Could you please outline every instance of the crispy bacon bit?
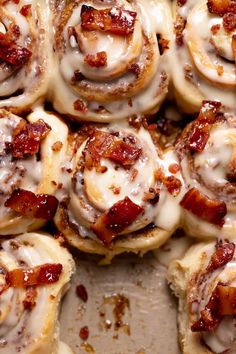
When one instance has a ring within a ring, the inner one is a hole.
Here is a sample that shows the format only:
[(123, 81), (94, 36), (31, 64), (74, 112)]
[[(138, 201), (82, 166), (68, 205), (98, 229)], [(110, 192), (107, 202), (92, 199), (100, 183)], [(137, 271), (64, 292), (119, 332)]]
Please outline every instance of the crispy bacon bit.
[(7, 63), (11, 64), (11, 65), (19, 67), (24, 65), (30, 58), (32, 54), (33, 53), (26, 48), (20, 46), (14, 45), (2, 46), (2, 42), (0, 37), (0, 59)]
[(84, 285), (83, 284), (79, 284), (76, 288), (76, 293), (79, 298), (84, 302), (87, 302), (88, 298), (88, 294), (86, 289)]
[(98, 10), (90, 6), (82, 5), (81, 12), (81, 26), (83, 30), (87, 30), (91, 31), (95, 30), (102, 31), (114, 34), (123, 36), (127, 35), (132, 34), (134, 30), (134, 26), (137, 13), (119, 8), (111, 8), (100, 10)]
[(31, 4), (26, 5), (22, 6), (22, 8), (20, 10), (21, 15), (25, 16), (26, 17), (30, 16), (32, 15), (31, 8)]
[(100, 159), (105, 158), (109, 159), (123, 166), (129, 167), (135, 164), (136, 160), (141, 156), (142, 150), (135, 145), (136, 141), (132, 142), (130, 140), (124, 141), (118, 138), (114, 135), (110, 133), (105, 132), (96, 130), (90, 138), (87, 143), (84, 151), (85, 157), (85, 164), (86, 168), (90, 169), (94, 167), (99, 168), (100, 164)]
[(31, 286), (41, 286), (51, 284), (57, 282), (59, 279), (63, 269), (62, 264), (51, 264), (47, 263), (42, 265), (27, 269), (15, 269), (7, 273), (5, 277), (6, 283), (9, 287), (20, 288), (25, 288)]
[(207, 4), (209, 12), (212, 13), (222, 16), (227, 13), (230, 12), (235, 12), (236, 8), (236, 4), (235, 0), (208, 0)]
[(236, 315), (236, 288), (224, 285), (218, 284), (217, 286), (219, 297), (219, 312), (221, 316), (232, 315)]
[(206, 269), (207, 272), (212, 272), (219, 268), (223, 267), (225, 265), (232, 260), (235, 250), (235, 244), (232, 242), (227, 242), (223, 243), (222, 241), (218, 241), (216, 245), (216, 249), (212, 256), (211, 257), (210, 261)]
[(184, 41), (183, 32), (185, 28), (186, 24), (186, 20), (182, 17), (179, 15), (178, 14), (174, 25), (174, 29), (176, 37), (176, 42), (178, 46), (182, 46)]
[(161, 168), (160, 168), (155, 171), (155, 178), (157, 182), (163, 183), (166, 188), (170, 194), (174, 195), (172, 196), (177, 196), (179, 193), (181, 189), (182, 184), (180, 180), (174, 176), (173, 175), (167, 176), (165, 176)]
[(222, 284), (218, 283), (211, 296), (204, 310), (201, 311), (200, 315), (200, 319), (198, 320), (192, 325), (191, 330), (194, 332), (212, 331), (217, 327), (224, 316), (229, 315), (236, 315), (236, 288), (232, 287)]
[(56, 212), (58, 205), (58, 200), (54, 196), (46, 194), (34, 194), (33, 192), (22, 189), (15, 189), (8, 200), (5, 201), (5, 206), (10, 208), (14, 211), (24, 216), (47, 220), (51, 220), (54, 216)]
[(165, 51), (169, 49), (169, 43), (170, 41), (166, 39), (162, 38), (158, 39), (158, 41), (160, 53), (161, 56)]
[(128, 71), (132, 73), (137, 77), (139, 77), (140, 73), (140, 69), (141, 71), (139, 64), (135, 63), (134, 63), (130, 65), (128, 69)]
[(75, 110), (78, 111), (82, 111), (80, 112), (86, 113), (88, 111), (88, 107), (86, 103), (83, 101), (79, 99), (75, 101), (73, 105)]
[(176, 163), (173, 163), (169, 165), (168, 169), (170, 173), (175, 174), (180, 171), (180, 165)]
[(232, 49), (234, 57), (235, 62), (236, 64), (236, 34), (234, 34), (232, 38)]
[(217, 65), (217, 74), (220, 76), (222, 76), (224, 72), (224, 69), (222, 65)]
[(230, 12), (225, 14), (223, 17), (223, 26), (225, 30), (231, 32), (229, 31), (234, 31), (236, 28), (236, 10), (235, 8), (235, 13)]
[(210, 135), (210, 131), (213, 124), (221, 120), (223, 116), (221, 112), (220, 113), (221, 104), (220, 102), (212, 101), (203, 101), (201, 110), (198, 117), (194, 122), (192, 131), (188, 138), (187, 146), (191, 151), (195, 151), (199, 152), (203, 151), (206, 145)]
[(11, 152), (13, 157), (18, 158), (23, 158), (27, 155), (33, 155), (39, 152), (40, 143), (47, 135), (52, 128), (41, 119), (36, 122), (31, 124), (22, 124), (23, 120), (19, 124), (19, 128), (18, 126), (13, 134), (13, 139), (12, 143), (8, 144), (7, 148)]
[(211, 31), (215, 36), (217, 34), (220, 29), (220, 24), (216, 24), (211, 27)]
[(184, 6), (186, 4), (187, 0), (177, 0), (178, 7), (179, 6)]
[(180, 203), (182, 207), (200, 218), (218, 226), (222, 227), (224, 224), (224, 218), (227, 213), (226, 205), (223, 201), (215, 200), (209, 198), (205, 195), (201, 193), (198, 189), (192, 188), (186, 193)]
[(80, 70), (76, 70), (75, 72), (74, 70), (74, 74), (71, 80), (73, 85), (74, 84), (77, 82), (80, 82), (81, 81), (85, 78), (81, 71)]
[(23, 305), (26, 310), (30, 311), (35, 307), (36, 303), (35, 298), (36, 300), (37, 294), (37, 290), (32, 287), (30, 287), (26, 292), (25, 299), (23, 301)]
[(88, 339), (89, 335), (89, 330), (88, 326), (85, 326), (80, 329), (80, 333), (79, 334), (81, 339), (85, 341)]
[(105, 246), (109, 246), (115, 237), (127, 227), (133, 223), (140, 214), (144, 212), (144, 209), (131, 201), (127, 196), (123, 200), (119, 201), (112, 206), (108, 211), (100, 216), (95, 223), (91, 228), (94, 233), (95, 233)]
[(107, 65), (107, 53), (104, 51), (100, 51), (102, 52), (97, 52), (95, 55), (91, 54), (86, 55), (84, 60), (89, 66), (94, 67), (103, 67)]
[(219, 312), (219, 296), (218, 287), (216, 287), (211, 296), (205, 308), (201, 311), (200, 315), (200, 319), (195, 322), (191, 327), (191, 331), (195, 332), (211, 331), (213, 330), (217, 327), (222, 319), (222, 317)]
[(121, 194), (120, 193), (121, 188), (117, 186), (116, 187), (113, 183), (109, 188), (113, 193), (113, 194), (117, 195)]
[(63, 147), (63, 143), (60, 141), (56, 141), (52, 146), (52, 150), (55, 152), (59, 152), (62, 148)]

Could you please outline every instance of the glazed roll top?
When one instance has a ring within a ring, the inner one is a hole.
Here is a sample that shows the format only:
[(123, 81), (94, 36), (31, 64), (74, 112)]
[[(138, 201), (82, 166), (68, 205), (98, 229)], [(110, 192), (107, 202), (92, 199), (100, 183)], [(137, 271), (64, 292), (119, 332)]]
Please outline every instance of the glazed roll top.
[(216, 1), (218, 0), (188, 0), (186, 1), (175, 1), (173, 6), (175, 21), (175, 42), (172, 48), (173, 50), (172, 58), (173, 62), (172, 69), (173, 78), (177, 99), (182, 108), (188, 112), (197, 112), (203, 99), (212, 100), (219, 100), (229, 109), (235, 110), (236, 106), (235, 102), (236, 98), (236, 68), (235, 64), (236, 56), (236, 27), (235, 23), (236, 9), (236, 5), (234, 0)]
[[(29, 117), (30, 123), (19, 117), (2, 109), (0, 112), (0, 173), (0, 235), (15, 234), (39, 227), (45, 222), (53, 218), (57, 208), (58, 202), (55, 196), (58, 186), (61, 160), (64, 156), (63, 149), (63, 129), (66, 129), (64, 124), (54, 115), (48, 114), (42, 111), (33, 112)], [(67, 136), (65, 133), (65, 140)]]
[(0, 107), (11, 109), (15, 114), (26, 110), (39, 98), (45, 96), (50, 73), (50, 54), (48, 30), (49, 23), (47, 15), (48, 11), (45, 1), (22, 1), (7, 1), (1, 0), (0, 3)]
[(115, 1), (83, 1), (69, 2), (55, 18), (55, 50), (59, 68), (57, 73), (55, 69), (55, 78), (52, 89), (52, 98), (55, 108), (62, 113), (67, 113), (80, 119), (105, 122), (109, 122), (115, 119), (126, 118), (134, 114), (148, 113), (155, 112), (166, 95), (169, 79), (169, 75), (166, 56), (169, 48), (170, 33), (171, 29), (170, 12), (167, 2), (163, 1), (151, 1), (139, 0), (131, 2), (123, 0)]
[(191, 247), (182, 260), (173, 262), (169, 269), (169, 279), (180, 302), (179, 313), (180, 338), (183, 346), (183, 353), (234, 353), (235, 349), (236, 330), (235, 329), (235, 296), (236, 292), (235, 273), (235, 238), (232, 242), (226, 241), (202, 243)]
[(55, 240), (49, 236), (37, 233), (29, 233), (18, 236), (13, 240), (3, 241), (1, 245), (0, 258), (1, 275), (0, 278), (1, 297), (0, 308), (1, 312), (0, 319), (0, 340), (1, 344), (0, 349), (0, 353), (9, 354), (19, 353), (30, 354), (58, 353), (59, 347), (59, 342), (58, 338), (59, 332), (57, 320), (60, 301), (67, 287), (74, 269), (74, 263), (72, 258), (68, 251), (64, 248)]
[(184, 210), (184, 225), (190, 235), (201, 237), (234, 237), (236, 228), (236, 208), (235, 204), (236, 192), (236, 178), (235, 174), (236, 168), (236, 115), (225, 113), (224, 114), (220, 102), (209, 101), (205, 101), (197, 119), (189, 124), (185, 129), (180, 137), (176, 147), (186, 188), (186, 193), (181, 201), (181, 205)]
[[(64, 233), (69, 229), (75, 230), (82, 238), (93, 240), (97, 245), (111, 248), (115, 245), (112, 241), (129, 239), (129, 235), (138, 233), (141, 237), (145, 232), (145, 228), (152, 225), (151, 230), (160, 230), (160, 241), (165, 234), (165, 240), (177, 226), (180, 219), (180, 210), (179, 203), (182, 185), (181, 178), (175, 156), (172, 150), (163, 154), (160, 148), (155, 144), (149, 131), (142, 126), (135, 128), (127, 123), (117, 125), (113, 124), (103, 127), (87, 126), (77, 132), (74, 145), (71, 149), (71, 163), (66, 165), (65, 174), (69, 175), (66, 188), (69, 198), (65, 197), (60, 206), (59, 211), (56, 216), (56, 223), (59, 229)], [(74, 235), (74, 240), (78, 239), (74, 231), (67, 232)], [(169, 165), (173, 168), (172, 172), (168, 171)], [(170, 210), (173, 211), (170, 218)], [(129, 242), (132, 244), (132, 237)]]

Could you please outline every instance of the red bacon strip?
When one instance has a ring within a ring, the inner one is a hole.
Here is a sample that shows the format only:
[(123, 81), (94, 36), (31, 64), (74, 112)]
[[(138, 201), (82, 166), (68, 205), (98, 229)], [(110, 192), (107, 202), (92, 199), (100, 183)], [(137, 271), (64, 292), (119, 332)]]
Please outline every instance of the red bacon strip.
[(119, 201), (112, 206), (108, 211), (100, 216), (95, 223), (91, 228), (94, 233), (95, 233), (105, 246), (109, 246), (118, 233), (122, 232), (125, 228), (132, 224), (136, 219), (144, 210), (143, 208), (134, 203), (126, 196), (123, 200)]
[(9, 199), (6, 199), (5, 206), (10, 208), (14, 211), (24, 216), (31, 217), (39, 219), (47, 220), (51, 220), (54, 216), (56, 212), (58, 205), (58, 200), (54, 196), (46, 194), (34, 194), (33, 192), (21, 189), (14, 190)]
[(111, 8), (100, 10), (98, 10), (90, 6), (82, 5), (81, 12), (81, 26), (83, 30), (94, 31), (92, 30), (102, 31), (118, 35), (125, 36), (131, 34), (134, 30), (134, 26), (137, 13), (119, 8)]
[(232, 260), (235, 250), (235, 244), (232, 242), (227, 242), (223, 243), (222, 241), (218, 241), (216, 245), (216, 249), (212, 256), (211, 257), (210, 261), (206, 269), (207, 272), (212, 272), (219, 268), (223, 267), (225, 265)]
[(0, 33), (0, 59), (14, 66), (22, 66), (29, 60), (32, 55), (32, 52), (27, 49), (27, 48), (17, 45), (12, 38), (12, 37), (13, 36), (8, 33), (2, 34), (4, 33)]
[(18, 158), (24, 158), (25, 155), (33, 155), (38, 153), (39, 149), (40, 143), (47, 135), (52, 128), (41, 119), (36, 122), (31, 124), (22, 124), (23, 120), (20, 122), (18, 127), (17, 127), (13, 137), (13, 141), (7, 145), (7, 149), (11, 152), (13, 157)]
[(182, 207), (200, 218), (218, 226), (222, 227), (224, 224), (224, 218), (227, 212), (226, 204), (223, 201), (213, 200), (209, 198), (205, 195), (201, 193), (198, 189), (192, 188), (186, 193), (180, 203)]
[(58, 281), (63, 270), (62, 264), (50, 264), (48, 263), (28, 269), (15, 269), (7, 273), (5, 277), (6, 283), (8, 287), (21, 288), (25, 288), (31, 286), (40, 286), (45, 285), (52, 284)]
[(105, 158), (109, 159), (123, 166), (130, 166), (134, 165), (135, 161), (141, 156), (142, 150), (135, 146), (135, 139), (132, 135), (126, 142), (109, 133), (101, 131), (96, 130), (90, 138), (87, 143), (86, 147), (84, 151), (85, 157), (85, 164), (86, 168), (90, 169), (94, 167), (100, 168), (100, 159)]
[(203, 151), (206, 145), (210, 135), (210, 131), (212, 127), (212, 125), (222, 119), (222, 113), (220, 112), (221, 104), (220, 102), (212, 101), (203, 101), (201, 110), (198, 117), (193, 124), (193, 129), (188, 138), (187, 146), (188, 150), (200, 152)]

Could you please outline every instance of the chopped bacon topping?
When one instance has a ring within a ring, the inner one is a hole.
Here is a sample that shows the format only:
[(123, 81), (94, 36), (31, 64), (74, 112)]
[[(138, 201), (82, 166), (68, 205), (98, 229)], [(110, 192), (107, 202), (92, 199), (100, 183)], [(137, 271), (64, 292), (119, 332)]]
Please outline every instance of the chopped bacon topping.
[(212, 13), (222, 16), (227, 13), (231, 12), (235, 13), (236, 9), (236, 4), (235, 0), (208, 0), (207, 4), (209, 12)]
[(166, 188), (170, 194), (174, 195), (172, 196), (177, 196), (179, 193), (181, 189), (182, 184), (180, 180), (174, 176), (173, 175), (167, 176), (165, 176), (161, 168), (159, 168), (159, 169), (155, 171), (155, 177), (156, 181), (163, 183)]
[(221, 267), (222, 267), (232, 260), (235, 250), (235, 244), (232, 242), (227, 242), (223, 243), (222, 241), (218, 241), (216, 245), (216, 249), (212, 256), (211, 257), (210, 261), (206, 269), (207, 272), (212, 272)]
[(94, 55), (90, 54), (86, 55), (84, 60), (89, 66), (94, 67), (103, 67), (107, 65), (107, 53), (104, 51), (100, 51), (102, 52), (99, 52)]
[(31, 16), (32, 13), (31, 8), (31, 4), (29, 4), (22, 6), (22, 8), (20, 10), (21, 15), (22, 15), (26, 17)]
[(227, 212), (226, 204), (222, 201), (214, 200), (209, 198), (205, 195), (201, 193), (198, 189), (192, 188), (186, 193), (180, 203), (181, 206), (198, 217), (211, 223), (221, 227), (224, 225), (224, 218)]
[(199, 320), (198, 320), (191, 326), (191, 330), (194, 332), (212, 331), (213, 330), (217, 327), (222, 319), (222, 315), (220, 315), (219, 310), (219, 294), (218, 287), (216, 287), (211, 296), (208, 303), (207, 304), (204, 309), (204, 310), (201, 311)]
[(131, 201), (127, 196), (123, 200), (119, 201), (113, 205), (110, 209), (99, 217), (95, 223), (91, 228), (94, 233), (95, 233), (105, 246), (109, 246), (114, 238), (127, 227), (132, 224), (141, 213), (143, 213), (144, 209)]
[(220, 24), (214, 24), (216, 25), (212, 25), (211, 30), (211, 31), (215, 36), (217, 34), (220, 29)]
[(223, 26), (226, 31), (234, 31), (236, 28), (236, 10), (235, 13), (230, 13), (232, 12), (226, 13), (223, 17)]
[(179, 6), (184, 6), (186, 4), (187, 0), (177, 0), (178, 7)]
[(198, 320), (192, 325), (191, 330), (194, 332), (211, 331), (215, 329), (219, 324), (223, 317), (227, 315), (236, 315), (236, 288), (232, 287), (222, 284), (218, 283), (211, 296), (205, 308), (201, 311), (200, 315), (200, 319)]
[(29, 311), (30, 311), (35, 307), (36, 303), (35, 298), (36, 300), (37, 294), (37, 292), (35, 288), (34, 287), (30, 287), (26, 292), (25, 299), (23, 301), (24, 308)]
[(102, 31), (118, 35), (126, 36), (125, 35), (133, 34), (135, 21), (137, 14), (138, 13), (126, 10), (123, 10), (119, 8), (111, 8), (100, 10), (98, 10), (90, 6), (82, 5), (81, 12), (81, 26), (83, 30), (87, 30), (91, 31), (95, 30)]
[(28, 269), (15, 269), (6, 273), (5, 279), (6, 283), (9, 287), (20, 288), (25, 288), (31, 286), (40, 286), (45, 285), (52, 284), (58, 281), (63, 270), (62, 264), (51, 264), (47, 263), (45, 264)]
[(93, 167), (100, 168), (100, 159), (105, 158), (109, 159), (125, 167), (129, 167), (133, 165), (140, 156), (143, 151), (135, 145), (136, 141), (133, 136), (128, 139), (123, 140), (119, 139), (113, 134), (101, 131), (95, 130), (89, 139), (87, 143), (84, 151), (85, 157), (85, 164), (86, 168), (90, 169)]
[(51, 195), (45, 194), (34, 194), (33, 192), (22, 189), (15, 189), (8, 200), (5, 201), (5, 206), (10, 208), (14, 211), (24, 216), (47, 220), (51, 220), (54, 216), (56, 212), (58, 206), (58, 202), (57, 198)]
[(33, 53), (26, 48), (18, 45), (15, 42), (14, 36), (17, 37), (19, 32), (15, 33), (1, 33), (0, 31), (0, 59), (9, 64), (19, 67), (24, 65), (30, 58), (32, 54)]
[(221, 112), (220, 113), (221, 104), (220, 102), (212, 101), (203, 101), (201, 110), (198, 117), (193, 124), (193, 128), (188, 138), (187, 146), (191, 151), (195, 151), (199, 152), (203, 151), (206, 145), (209, 138), (211, 129), (213, 124), (221, 120), (223, 116)]
[(182, 46), (184, 42), (184, 38), (183, 33), (184, 30), (186, 25), (186, 21), (182, 16), (178, 15), (177, 16), (174, 26), (174, 29), (176, 37), (176, 43), (178, 46)]
[(73, 105), (75, 110), (78, 111), (85, 113), (88, 111), (88, 107), (86, 103), (83, 100), (79, 99), (77, 100), (73, 103)]
[(85, 341), (88, 339), (89, 335), (89, 330), (88, 326), (85, 326), (81, 328), (79, 334), (80, 338)]
[(49, 125), (45, 123), (42, 119), (41, 119), (36, 122), (31, 124), (27, 124), (22, 120), (16, 128), (15, 132), (13, 134), (13, 139), (12, 143), (7, 143), (7, 149), (11, 152), (13, 157), (18, 158), (24, 158), (25, 155), (33, 155), (39, 152), (39, 148), (41, 140), (45, 138), (51, 129)]

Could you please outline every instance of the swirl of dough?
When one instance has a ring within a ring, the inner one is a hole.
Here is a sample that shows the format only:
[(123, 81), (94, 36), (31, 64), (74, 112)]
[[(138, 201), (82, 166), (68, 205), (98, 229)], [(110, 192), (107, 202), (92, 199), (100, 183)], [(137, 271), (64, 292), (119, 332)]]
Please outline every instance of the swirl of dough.
[[(231, 307), (235, 298), (236, 287), (235, 280), (235, 261), (236, 257), (235, 250), (235, 238), (231, 242), (226, 241), (220, 242), (203, 242), (192, 246), (181, 260), (172, 261), (169, 267), (167, 277), (171, 287), (179, 300), (179, 311), (178, 315), (179, 333), (180, 344), (184, 354), (189, 354), (193, 353), (206, 354), (235, 353), (236, 327), (235, 314)], [(208, 311), (208, 319), (204, 320), (204, 314)]]
[(236, 228), (236, 207), (235, 203), (236, 195), (235, 171), (236, 155), (236, 116), (233, 114), (223, 114), (219, 102), (204, 102), (198, 118), (187, 126), (180, 137), (176, 147), (187, 192), (181, 203), (184, 208), (183, 225), (189, 235), (202, 238), (219, 236), (223, 237), (234, 237)]
[(201, 105), (202, 100), (218, 100), (228, 108), (234, 111), (236, 110), (236, 74), (235, 59), (233, 51), (233, 38), (236, 33), (236, 28), (228, 21), (227, 23), (225, 16), (234, 17), (233, 9), (226, 11), (224, 16), (212, 11), (210, 5), (216, 0), (205, 1), (207, 0), (190, 0), (183, 2), (175, 0), (173, 4), (173, 8), (175, 21), (175, 40), (172, 47), (172, 55), (173, 65), (171, 65), (173, 81), (177, 101), (183, 110), (190, 113), (198, 111)]
[[(130, 2), (126, 0), (108, 1), (85, 1), (79, 0), (68, 3), (61, 12), (59, 16), (55, 16), (55, 49), (58, 68), (55, 72), (52, 89), (52, 99), (54, 106), (60, 113), (64, 113), (78, 119), (105, 122), (113, 120), (146, 113), (153, 113), (157, 111), (167, 92), (169, 79), (169, 75), (166, 63), (171, 26), (170, 15), (170, 10), (166, 2), (153, 0), (149, 2), (140, 0)], [(159, 49), (158, 38), (161, 40), (163, 54)]]
[(26, 1), (22, 0), (18, 1), (9, 1), (1, 0), (0, 3), (0, 107), (9, 109), (14, 113), (18, 114), (29, 109), (33, 103), (40, 98), (45, 97), (50, 77), (51, 57), (51, 50), (49, 44), (50, 38), (48, 34), (49, 25), (48, 16), (48, 6), (45, 1)]
[(64, 168), (66, 175), (64, 185), (65, 193), (55, 217), (55, 222), (58, 228), (62, 232), (70, 243), (79, 249), (88, 252), (101, 254), (111, 258), (116, 254), (123, 252), (143, 252), (160, 246), (172, 233), (178, 226), (180, 218), (180, 211), (179, 202), (181, 198), (182, 183), (180, 174), (178, 169), (172, 173), (168, 170), (169, 166), (176, 166), (176, 157), (172, 149), (163, 153), (159, 147), (155, 144), (148, 130), (143, 127), (136, 129), (124, 122), (102, 127), (88, 126), (75, 134), (75, 144), (69, 144), (70, 153), (66, 159), (71, 162), (66, 164)]
[[(66, 147), (63, 147), (63, 139), (67, 140), (67, 127), (62, 121), (53, 114), (49, 114), (41, 110), (36, 111), (27, 116), (30, 124), (26, 124), (25, 120), (5, 110), (0, 110), (0, 203), (0, 235), (16, 234), (41, 227), (48, 218), (36, 218), (32, 215), (28, 215), (17, 210), (6, 206), (7, 201), (17, 191), (24, 191), (34, 197), (33, 193), (36, 195), (48, 196), (49, 200), (52, 200), (54, 206), (57, 201), (53, 196), (57, 193), (60, 170), (60, 165), (64, 155)], [(34, 151), (34, 155), (29, 153), (31, 148), (37, 140), (30, 140), (30, 136), (24, 135), (24, 127), (31, 127), (38, 124), (38, 122), (42, 123), (41, 126), (46, 127), (46, 136), (38, 144), (38, 151)], [(16, 157), (16, 153), (21, 153), (22, 151), (23, 155)], [(29, 150), (25, 151), (21, 150), (26, 146)], [(24, 210), (24, 205), (21, 205), (21, 209)], [(17, 136), (17, 129), (20, 133)], [(16, 137), (21, 138), (16, 141)], [(25, 144), (29, 141), (29, 145)]]
[[(0, 276), (1, 289), (0, 316), (0, 353), (9, 354), (21, 353), (24, 354), (57, 354), (66, 348), (59, 340), (58, 313), (61, 299), (67, 289), (71, 277), (74, 270), (74, 263), (72, 257), (67, 250), (60, 245), (57, 241), (48, 235), (37, 233), (27, 233), (10, 240), (6, 240), (1, 243), (0, 258), (1, 275)], [(69, 350), (62, 353), (73, 353)]]

